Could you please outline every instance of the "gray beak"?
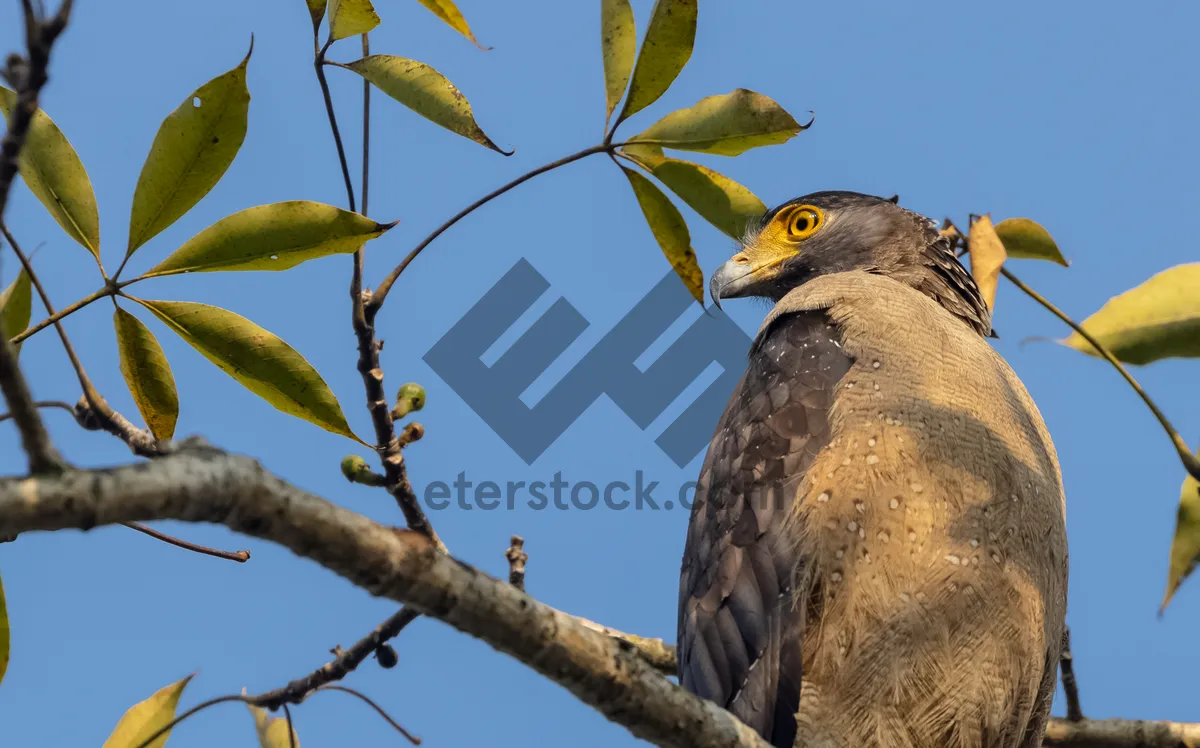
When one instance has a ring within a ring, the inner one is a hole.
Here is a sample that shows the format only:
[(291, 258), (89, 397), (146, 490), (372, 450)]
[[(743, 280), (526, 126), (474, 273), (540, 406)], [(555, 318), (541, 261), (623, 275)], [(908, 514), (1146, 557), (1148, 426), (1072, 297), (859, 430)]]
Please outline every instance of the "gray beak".
[(749, 263), (736, 261), (732, 259), (722, 264), (711, 276), (709, 286), (710, 294), (715, 305), (719, 308), (721, 299), (743, 296), (754, 283), (752, 275), (752, 267)]

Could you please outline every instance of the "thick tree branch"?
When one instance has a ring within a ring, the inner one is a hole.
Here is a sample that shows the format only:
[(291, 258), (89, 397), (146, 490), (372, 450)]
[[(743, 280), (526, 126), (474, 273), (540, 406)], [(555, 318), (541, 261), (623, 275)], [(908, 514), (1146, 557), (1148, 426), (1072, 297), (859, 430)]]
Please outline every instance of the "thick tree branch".
[(534, 668), (633, 733), (658, 745), (703, 748), (766, 747), (757, 735), (726, 712), (683, 691), (646, 664), (631, 647), (590, 630), (567, 615), (539, 603), (518, 590), (438, 551), (433, 542), (416, 532), (388, 528), (299, 489), (264, 471), (255, 461), (209, 448), (193, 447), (147, 463), (105, 470), (72, 471), (53, 477), (0, 480), (0, 536), (36, 530), (85, 529), (105, 524), (163, 519), (221, 523), (238, 532), (272, 540), (331, 569), (370, 592), (399, 601), (485, 641)]
[(1084, 720), (1077, 722), (1056, 718), (1051, 720), (1042, 748), (1200, 748), (1200, 724), (1194, 724), (1115, 719), (1107, 720)]
[[(94, 471), (73, 470), (54, 476), (0, 479), (0, 537), (31, 531), (86, 529), (106, 524), (166, 519), (223, 524), (236, 531), (278, 543), (325, 566), (372, 593), (396, 600), (484, 641), (540, 672), (636, 735), (658, 745), (711, 747), (766, 746), (752, 731), (715, 705), (698, 699), (664, 678), (642, 659), (633, 645), (606, 635), (437, 550), (429, 539), (415, 532), (386, 527), (293, 486), (267, 472), (254, 460), (206, 447), (185, 445), (179, 452), (147, 463)], [(1200, 725), (1126, 720), (1084, 720), (1078, 723), (1054, 718), (1044, 745), (1050, 748), (1186, 748), (1200, 745)]]

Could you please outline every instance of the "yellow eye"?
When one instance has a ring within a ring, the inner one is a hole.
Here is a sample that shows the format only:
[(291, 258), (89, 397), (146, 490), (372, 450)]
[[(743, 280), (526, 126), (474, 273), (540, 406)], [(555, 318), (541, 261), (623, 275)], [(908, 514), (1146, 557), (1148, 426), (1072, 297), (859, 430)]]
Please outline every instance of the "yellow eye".
[(823, 213), (819, 208), (809, 205), (801, 205), (794, 208), (787, 214), (787, 231), (789, 239), (796, 240), (806, 239), (819, 229), (823, 221)]

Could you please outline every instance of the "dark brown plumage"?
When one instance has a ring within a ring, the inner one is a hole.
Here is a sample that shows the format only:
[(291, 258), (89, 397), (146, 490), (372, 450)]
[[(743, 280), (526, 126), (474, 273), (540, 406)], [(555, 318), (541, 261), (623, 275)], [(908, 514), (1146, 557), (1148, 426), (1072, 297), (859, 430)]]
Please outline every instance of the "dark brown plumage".
[(747, 237), (742, 251), (712, 277), (713, 298), (760, 294), (778, 302), (753, 343), (745, 374), (718, 425), (701, 472), (685, 547), (680, 589), (679, 648), (682, 685), (730, 710), (776, 746), (853, 746), (1031, 748), (1038, 745), (1051, 700), (1065, 608), (1066, 554), (1062, 492), (1054, 450), (1035, 408), (1017, 379), (981, 336), (991, 332), (990, 316), (972, 280), (929, 221), (877, 197), (829, 191), (806, 196), (769, 212)]

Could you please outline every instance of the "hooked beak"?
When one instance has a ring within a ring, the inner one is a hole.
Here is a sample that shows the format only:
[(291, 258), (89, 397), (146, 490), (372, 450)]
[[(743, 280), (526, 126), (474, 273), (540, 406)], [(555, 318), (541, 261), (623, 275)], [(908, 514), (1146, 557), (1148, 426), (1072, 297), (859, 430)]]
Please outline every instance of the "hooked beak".
[(734, 298), (753, 295), (761, 283), (774, 277), (780, 261), (775, 261), (755, 267), (743, 253), (739, 253), (719, 267), (710, 278), (709, 288), (712, 299), (717, 308), (721, 308), (721, 299)]

